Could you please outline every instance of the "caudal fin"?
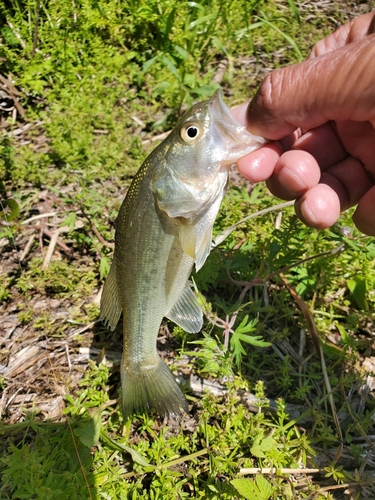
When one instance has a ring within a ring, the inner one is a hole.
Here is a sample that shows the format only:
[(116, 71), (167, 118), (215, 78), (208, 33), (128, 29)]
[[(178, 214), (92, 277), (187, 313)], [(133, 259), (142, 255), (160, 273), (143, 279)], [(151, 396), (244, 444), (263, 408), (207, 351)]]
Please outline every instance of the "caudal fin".
[(158, 356), (158, 361), (155, 366), (137, 370), (132, 367), (125, 366), (121, 362), (122, 404), (122, 411), (125, 419), (136, 413), (147, 413), (153, 410), (161, 417), (170, 416), (174, 417), (182, 415), (182, 411), (188, 412), (188, 404), (186, 399), (169, 369), (162, 360)]

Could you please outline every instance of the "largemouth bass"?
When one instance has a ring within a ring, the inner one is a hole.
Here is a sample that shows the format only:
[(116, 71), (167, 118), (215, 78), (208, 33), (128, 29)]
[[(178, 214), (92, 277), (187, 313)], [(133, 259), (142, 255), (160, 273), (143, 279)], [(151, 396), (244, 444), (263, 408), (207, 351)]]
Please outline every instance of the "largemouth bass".
[(229, 109), (222, 100), (221, 91), (217, 91), (210, 100), (195, 105), (187, 111), (169, 135), (147, 158), (135, 176), (120, 209), (116, 223), (114, 257), (103, 291), (101, 302), (101, 318), (110, 329), (114, 330), (123, 312), (123, 352), (121, 365), (122, 407), (124, 419), (134, 413), (155, 410), (160, 416), (179, 415), (188, 409), (187, 401), (169, 369), (157, 354), (156, 343), (160, 325), (165, 316), (188, 332), (199, 332), (203, 322), (202, 310), (188, 280), (194, 264), (197, 270), (201, 268), (210, 252), (213, 225), (227, 186), (229, 167), (239, 158), (261, 146), (265, 141), (262, 137), (251, 136), (231, 115)]

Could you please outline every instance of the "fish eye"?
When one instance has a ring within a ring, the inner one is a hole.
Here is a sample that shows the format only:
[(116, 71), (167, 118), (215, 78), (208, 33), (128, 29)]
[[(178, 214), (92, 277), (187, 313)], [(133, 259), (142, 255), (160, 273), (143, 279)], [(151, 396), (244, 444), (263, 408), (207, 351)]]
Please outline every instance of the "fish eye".
[(188, 122), (181, 127), (180, 132), (180, 136), (182, 140), (186, 143), (192, 143), (199, 139), (202, 134), (202, 128), (200, 124), (195, 122)]

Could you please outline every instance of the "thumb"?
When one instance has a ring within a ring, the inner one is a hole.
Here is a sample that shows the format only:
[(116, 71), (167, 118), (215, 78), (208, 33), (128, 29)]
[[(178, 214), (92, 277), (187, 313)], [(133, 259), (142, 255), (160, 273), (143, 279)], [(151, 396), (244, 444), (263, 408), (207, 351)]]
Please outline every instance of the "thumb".
[(295, 65), (273, 71), (265, 79), (248, 107), (245, 115), (238, 111), (237, 116), (242, 116), (242, 121), (251, 133), (275, 140), (282, 138), (300, 127), (305, 130), (317, 127), (331, 120), (375, 121), (375, 72), (373, 62), (375, 58), (375, 33), (359, 41)]

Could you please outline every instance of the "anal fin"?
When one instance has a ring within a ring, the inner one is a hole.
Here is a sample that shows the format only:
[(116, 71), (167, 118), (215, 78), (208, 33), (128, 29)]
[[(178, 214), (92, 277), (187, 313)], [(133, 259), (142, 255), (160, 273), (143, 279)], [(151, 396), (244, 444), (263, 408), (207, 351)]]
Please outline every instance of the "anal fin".
[(121, 315), (122, 309), (119, 300), (117, 288), (116, 275), (116, 260), (115, 255), (108, 275), (105, 282), (102, 294), (100, 306), (100, 318), (103, 322), (107, 328), (109, 328), (113, 331), (116, 327)]
[(187, 332), (192, 333), (196, 333), (201, 330), (203, 323), (203, 314), (197, 298), (192, 289), (189, 283), (179, 298), (165, 316)]

